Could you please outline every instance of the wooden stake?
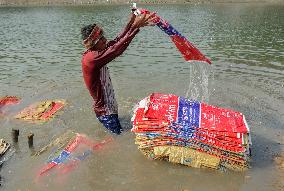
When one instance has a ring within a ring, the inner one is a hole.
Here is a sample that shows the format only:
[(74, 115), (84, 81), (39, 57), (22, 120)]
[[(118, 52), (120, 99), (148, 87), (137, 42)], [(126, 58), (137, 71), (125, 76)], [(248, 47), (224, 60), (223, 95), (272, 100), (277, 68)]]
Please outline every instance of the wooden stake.
[(34, 134), (32, 133), (31, 132), (28, 136), (28, 143), (29, 147), (33, 147), (33, 140)]
[(19, 130), (17, 129), (12, 129), (12, 134), (13, 140), (16, 144), (18, 142)]

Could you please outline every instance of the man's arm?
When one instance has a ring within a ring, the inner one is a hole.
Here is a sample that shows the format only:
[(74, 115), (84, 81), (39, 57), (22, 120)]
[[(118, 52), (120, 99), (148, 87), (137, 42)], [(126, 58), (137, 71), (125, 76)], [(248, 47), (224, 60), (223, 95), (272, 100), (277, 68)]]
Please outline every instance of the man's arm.
[(145, 14), (140, 17), (136, 17), (135, 15), (131, 17), (130, 21), (127, 26), (128, 30), (123, 34), (121, 36), (117, 41), (113, 41), (113, 42), (109, 44), (108, 48), (102, 51), (97, 52), (93, 59), (89, 59), (88, 63), (90, 63), (88, 65), (95, 69), (99, 69), (114, 59), (119, 56), (124, 52), (131, 42), (132, 40), (139, 31), (140, 26), (141, 27), (148, 26), (151, 21), (155, 15), (154, 14), (147, 15)]
[(130, 18), (126, 26), (125, 26), (123, 30), (113, 41), (117, 42), (118, 41), (125, 36), (130, 29), (131, 28), (136, 16), (133, 14), (132, 15), (131, 13)]
[(154, 26), (153, 23), (153, 19), (154, 21), (156, 17), (156, 13), (144, 14), (138, 18), (137, 17), (135, 14), (132, 13), (131, 12), (129, 21), (122, 32), (112, 41), (111, 42), (113, 43), (118, 41), (127, 34), (128, 31), (132, 28), (138, 28), (146, 26)]
[(115, 43), (111, 46), (109, 46), (106, 50), (100, 51), (95, 54), (93, 59), (88, 59), (88, 64), (90, 67), (91, 65), (93, 69), (99, 69), (110, 62), (114, 59), (119, 56), (124, 52), (131, 42), (132, 40), (139, 31), (139, 29), (137, 28), (131, 28), (119, 41)]

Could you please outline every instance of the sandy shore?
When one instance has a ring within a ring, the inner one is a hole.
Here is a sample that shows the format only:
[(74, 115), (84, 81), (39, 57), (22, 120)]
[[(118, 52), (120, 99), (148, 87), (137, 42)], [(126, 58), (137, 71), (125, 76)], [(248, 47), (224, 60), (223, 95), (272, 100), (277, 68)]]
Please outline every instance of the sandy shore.
[[(92, 4), (96, 5), (111, 4), (129, 4), (133, 2), (135, 2), (134, 1), (128, 0), (0, 0), (0, 6), (4, 6), (31, 5), (85, 5)], [(262, 2), (269, 3), (278, 3), (283, 1), (281, 0), (137, 0), (139, 1), (135, 1), (136, 2), (140, 4), (163, 4), (165, 3), (170, 4), (191, 3), (253, 3), (264, 3)]]

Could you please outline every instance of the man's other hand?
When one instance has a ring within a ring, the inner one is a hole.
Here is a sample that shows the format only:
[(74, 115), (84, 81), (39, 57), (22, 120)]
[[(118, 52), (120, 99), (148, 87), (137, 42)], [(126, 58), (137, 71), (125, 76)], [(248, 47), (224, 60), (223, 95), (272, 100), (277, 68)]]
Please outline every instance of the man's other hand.
[(142, 14), (138, 16), (136, 16), (134, 21), (132, 27), (138, 28), (146, 26), (154, 26), (156, 23), (153, 21), (157, 20), (157, 17), (155, 12), (148, 14)]

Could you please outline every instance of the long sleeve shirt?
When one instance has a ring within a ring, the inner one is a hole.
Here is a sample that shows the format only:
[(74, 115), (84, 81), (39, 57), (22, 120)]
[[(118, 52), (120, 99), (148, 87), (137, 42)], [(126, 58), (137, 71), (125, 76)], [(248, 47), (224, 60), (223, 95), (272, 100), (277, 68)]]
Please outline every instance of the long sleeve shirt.
[(116, 114), (118, 113), (118, 108), (108, 69), (106, 65), (124, 52), (129, 45), (132, 40), (139, 31), (140, 30), (136, 28), (134, 29), (128, 26), (126, 26), (122, 33), (113, 40), (108, 42), (106, 47), (104, 50), (100, 51), (87, 50), (87, 51), (83, 53), (82, 62), (82, 70), (85, 83), (88, 90), (94, 101), (93, 108), (97, 116)]

